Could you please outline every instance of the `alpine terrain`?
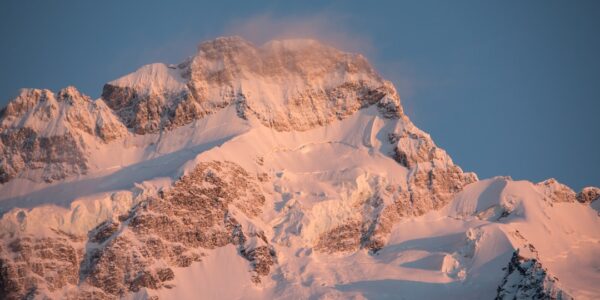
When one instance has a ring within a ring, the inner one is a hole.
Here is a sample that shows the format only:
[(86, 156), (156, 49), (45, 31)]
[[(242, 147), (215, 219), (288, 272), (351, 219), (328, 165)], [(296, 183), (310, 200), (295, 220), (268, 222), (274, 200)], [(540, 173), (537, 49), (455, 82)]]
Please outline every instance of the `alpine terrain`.
[(70, 86), (59, 91), (25, 89), (0, 112), (0, 299), (524, 299), (600, 299), (600, 188), (588, 187), (577, 193), (553, 179), (535, 183), (499, 177), (482, 180), (453, 163), (451, 157), (405, 115), (394, 85), (379, 76), (362, 55), (342, 52), (313, 40), (275, 40), (258, 47), (238, 37), (224, 37), (199, 44), (196, 54), (178, 65), (150, 64), (104, 85), (101, 98), (94, 100)]

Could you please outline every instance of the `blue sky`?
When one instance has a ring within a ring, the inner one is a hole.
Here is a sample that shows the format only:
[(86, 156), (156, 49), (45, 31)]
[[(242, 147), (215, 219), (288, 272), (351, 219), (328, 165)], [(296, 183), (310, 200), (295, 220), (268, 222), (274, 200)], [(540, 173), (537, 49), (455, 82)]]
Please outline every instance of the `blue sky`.
[(273, 37), (314, 37), (349, 51), (363, 52), (383, 76), (395, 83), (401, 96), (405, 110), (417, 126), (430, 133), (438, 145), (446, 149), (463, 169), (477, 172), (481, 179), (500, 174), (535, 181), (554, 177), (576, 189), (589, 185), (600, 185), (600, 1), (551, 1), (544, 1), (254, 1), (216, 1), (204, 3), (199, 1), (3, 1), (0, 5), (0, 105), (4, 106), (22, 87), (48, 88), (56, 90), (71, 84), (93, 97), (98, 97), (104, 83), (134, 70), (144, 64), (155, 62), (177, 63), (192, 54), (200, 41), (223, 35), (239, 34), (259, 44)]

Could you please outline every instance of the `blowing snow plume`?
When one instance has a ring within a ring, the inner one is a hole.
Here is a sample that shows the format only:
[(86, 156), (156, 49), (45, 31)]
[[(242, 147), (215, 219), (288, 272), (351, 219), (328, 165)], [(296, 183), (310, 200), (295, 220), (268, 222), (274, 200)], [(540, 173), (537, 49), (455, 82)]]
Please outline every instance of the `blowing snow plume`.
[(239, 35), (249, 40), (258, 45), (277, 39), (314, 39), (342, 50), (358, 53), (367, 54), (374, 50), (372, 41), (368, 37), (356, 32), (350, 32), (347, 25), (350, 21), (349, 17), (337, 14), (329, 13), (319, 13), (306, 16), (275, 17), (270, 14), (264, 14), (258, 15), (232, 22), (228, 25), (224, 31), (228, 35)]

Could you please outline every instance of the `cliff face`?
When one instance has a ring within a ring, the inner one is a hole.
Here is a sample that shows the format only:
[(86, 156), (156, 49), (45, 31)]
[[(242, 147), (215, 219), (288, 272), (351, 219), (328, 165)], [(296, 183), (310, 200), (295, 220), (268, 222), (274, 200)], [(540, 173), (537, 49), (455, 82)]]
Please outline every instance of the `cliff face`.
[[(447, 284), (453, 298), (523, 295), (568, 295), (546, 288), (555, 280), (541, 273), (543, 256), (532, 262), (506, 255), (524, 247), (508, 232), (514, 226), (539, 225), (572, 245), (588, 240), (570, 240), (561, 234), (591, 228), (585, 234), (592, 241), (597, 235), (595, 213), (587, 205), (600, 194), (590, 187), (578, 194), (553, 179), (525, 186), (506, 180), (478, 181), (477, 175), (464, 171), (404, 114), (395, 88), (379, 76), (361, 55), (346, 53), (311, 40), (274, 41), (258, 47), (236, 36), (201, 43), (196, 54), (179, 65), (152, 64), (104, 85), (101, 99), (93, 100), (70, 87), (56, 93), (46, 90), (25, 90), (1, 112), (0, 123), (0, 298), (51, 298), (188, 297), (197, 284), (186, 284), (189, 278), (202, 278), (221, 289), (231, 278), (238, 297), (265, 298), (351, 297), (371, 294), (361, 284), (379, 277)], [(554, 214), (561, 209), (580, 216), (586, 226)], [(436, 297), (435, 288), (411, 298)], [(513, 282), (530, 282), (531, 288), (517, 289)], [(554, 218), (570, 226), (563, 228), (548, 221)], [(527, 237), (539, 245), (538, 230)], [(471, 287), (466, 295), (463, 289), (453, 290), (454, 285)], [(212, 290), (210, 286), (197, 290), (196, 296)], [(558, 258), (553, 247), (542, 248)], [(222, 274), (227, 280), (211, 281)]]
[(88, 156), (85, 149), (96, 143), (106, 143), (125, 136), (126, 130), (102, 100), (93, 101), (72, 87), (68, 87), (55, 94), (48, 90), (42, 90), (34, 89), (22, 90), (19, 96), (5, 107), (0, 116), (0, 180), (3, 184), (16, 177), (24, 177), (31, 180), (41, 180), (49, 182), (60, 180), (72, 175), (86, 174), (88, 167)]
[(506, 268), (506, 274), (501, 284), (498, 288), (498, 293), (495, 299), (556, 299), (563, 300), (574, 299), (559, 288), (558, 284), (558, 280), (547, 271), (536, 258), (525, 258), (520, 256), (517, 250), (513, 255), (509, 263)]

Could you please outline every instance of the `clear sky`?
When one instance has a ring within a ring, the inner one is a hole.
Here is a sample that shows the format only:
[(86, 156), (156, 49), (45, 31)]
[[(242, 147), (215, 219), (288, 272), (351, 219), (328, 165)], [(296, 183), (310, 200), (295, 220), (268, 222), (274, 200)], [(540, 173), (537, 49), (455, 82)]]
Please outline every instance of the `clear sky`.
[(140, 1), (1, 1), (0, 9), (0, 105), (4, 106), (22, 87), (58, 89), (72, 84), (92, 97), (98, 97), (104, 83), (130, 72), (142, 65), (154, 62), (177, 63), (192, 54), (200, 41), (223, 35), (239, 34), (258, 44), (274, 37), (314, 37), (349, 51), (362, 51), (383, 76), (396, 83), (406, 111), (417, 126), (430, 133), (438, 145), (446, 149), (463, 169), (477, 172), (481, 179), (501, 174), (536, 181), (554, 177), (576, 189), (589, 185), (600, 185), (600, 1), (330, 1)]

